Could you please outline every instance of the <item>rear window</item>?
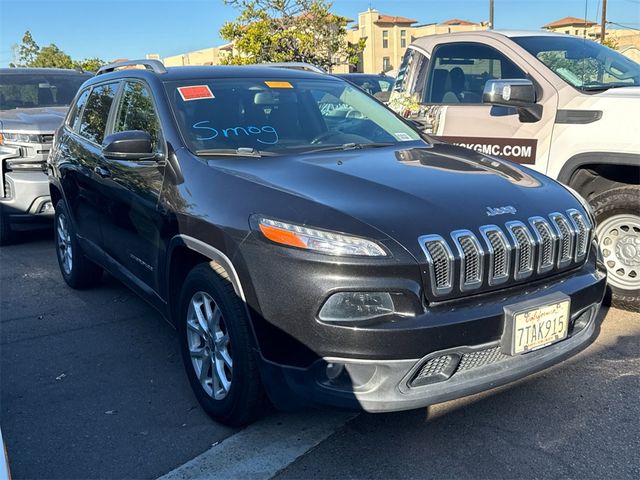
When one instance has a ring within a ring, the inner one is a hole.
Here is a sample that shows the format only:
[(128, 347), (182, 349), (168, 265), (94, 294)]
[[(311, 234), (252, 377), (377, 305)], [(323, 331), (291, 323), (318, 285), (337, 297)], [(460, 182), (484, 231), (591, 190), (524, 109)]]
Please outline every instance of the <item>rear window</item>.
[(75, 74), (12, 74), (0, 74), (0, 110), (7, 110), (21, 108), (29, 108), (59, 106), (65, 106), (70, 104), (80, 87), (92, 75), (79, 73)]

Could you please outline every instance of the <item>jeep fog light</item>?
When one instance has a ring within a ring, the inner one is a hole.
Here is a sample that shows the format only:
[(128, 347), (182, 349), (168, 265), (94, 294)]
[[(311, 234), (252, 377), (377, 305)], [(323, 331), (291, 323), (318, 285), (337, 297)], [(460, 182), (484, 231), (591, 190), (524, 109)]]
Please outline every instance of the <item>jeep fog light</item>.
[(45, 214), (50, 214), (54, 213), (54, 209), (53, 205), (51, 201), (46, 201), (42, 206), (40, 210), (40, 213)]
[(319, 313), (319, 318), (324, 321), (334, 322), (345, 321), (358, 321), (370, 319), (394, 313), (395, 311), (394, 304), (390, 293), (386, 292), (339, 292), (332, 295), (324, 304)]

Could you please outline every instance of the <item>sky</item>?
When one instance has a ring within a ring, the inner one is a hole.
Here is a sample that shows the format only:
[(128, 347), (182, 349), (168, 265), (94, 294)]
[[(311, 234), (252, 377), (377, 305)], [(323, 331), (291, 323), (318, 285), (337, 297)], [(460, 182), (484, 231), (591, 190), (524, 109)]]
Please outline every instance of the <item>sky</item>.
[[(29, 30), (38, 44), (42, 46), (54, 43), (74, 59), (98, 57), (108, 61), (119, 58), (142, 58), (149, 53), (156, 53), (163, 57), (224, 44), (218, 33), (224, 21), (233, 19), (238, 15), (238, 11), (226, 5), (223, 0), (0, 0), (0, 67), (6, 67), (13, 59), (12, 46), (20, 42), (25, 31)], [(412, 18), (421, 23), (432, 23), (457, 18), (479, 22), (488, 19), (489, 0), (333, 0), (333, 12), (357, 20), (357, 14), (371, 6), (382, 13)], [(601, 0), (495, 0), (495, 29), (539, 29), (542, 25), (566, 16), (583, 17), (587, 6), (587, 19), (600, 21)], [(608, 0), (607, 20), (640, 29), (640, 0)]]

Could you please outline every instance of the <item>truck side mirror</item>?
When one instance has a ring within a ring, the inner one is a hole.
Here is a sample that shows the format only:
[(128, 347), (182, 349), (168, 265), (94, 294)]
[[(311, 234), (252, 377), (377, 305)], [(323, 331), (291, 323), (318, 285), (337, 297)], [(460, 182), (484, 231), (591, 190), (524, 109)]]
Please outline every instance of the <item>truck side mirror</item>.
[(517, 108), (522, 122), (530, 123), (539, 121), (542, 115), (542, 106), (536, 103), (536, 92), (535, 87), (532, 81), (527, 79), (502, 79), (500, 80), (488, 80), (485, 85), (483, 93), (483, 103), (493, 105)]
[(152, 140), (150, 134), (144, 131), (131, 130), (114, 133), (106, 137), (103, 144), (102, 153), (105, 158), (117, 160), (149, 160), (154, 158)]

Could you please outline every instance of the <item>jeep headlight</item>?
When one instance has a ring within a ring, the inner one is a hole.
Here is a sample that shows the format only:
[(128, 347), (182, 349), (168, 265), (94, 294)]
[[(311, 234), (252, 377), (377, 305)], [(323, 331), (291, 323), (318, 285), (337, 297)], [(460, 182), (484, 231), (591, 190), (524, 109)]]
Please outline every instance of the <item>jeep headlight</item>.
[(319, 229), (301, 225), (289, 223), (265, 217), (259, 216), (256, 219), (258, 228), (266, 238), (275, 243), (301, 249), (337, 256), (358, 256), (383, 257), (388, 255), (385, 249), (377, 243), (371, 240), (342, 233)]

